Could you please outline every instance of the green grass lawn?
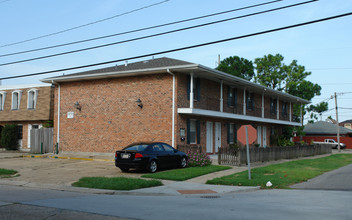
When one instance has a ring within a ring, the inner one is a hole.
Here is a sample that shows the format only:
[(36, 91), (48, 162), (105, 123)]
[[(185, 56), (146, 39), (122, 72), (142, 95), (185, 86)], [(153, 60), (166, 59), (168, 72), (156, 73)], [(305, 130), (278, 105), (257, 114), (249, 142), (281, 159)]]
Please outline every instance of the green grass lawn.
[(0, 168), (0, 178), (7, 177), (8, 177), (17, 173), (17, 171), (13, 170), (4, 169)]
[(132, 190), (136, 189), (152, 187), (164, 185), (160, 182), (162, 181), (154, 180), (147, 180), (134, 178), (116, 177), (107, 178), (109, 177), (84, 177), (79, 180), (79, 181), (72, 184), (73, 186), (80, 187), (93, 188), (100, 189), (121, 190)]
[(207, 184), (223, 185), (246, 186), (261, 186), (261, 188), (267, 188), (265, 184), (269, 181), (274, 185), (269, 188), (276, 188), (287, 189), (291, 185), (297, 183), (303, 182), (327, 172), (347, 165), (352, 163), (352, 154), (337, 154), (326, 157), (315, 159), (306, 159), (295, 161), (288, 162), (280, 164), (271, 165), (264, 167), (259, 168), (255, 168), (251, 170), (251, 180), (248, 180), (248, 171), (245, 171), (227, 176), (222, 177), (207, 181)]
[(177, 169), (160, 172), (156, 173), (143, 175), (142, 177), (158, 179), (171, 180), (178, 181), (182, 181), (186, 180), (200, 176), (211, 173), (228, 169), (230, 169), (230, 167), (225, 166), (207, 165), (209, 166), (199, 167), (193, 167), (181, 169)]

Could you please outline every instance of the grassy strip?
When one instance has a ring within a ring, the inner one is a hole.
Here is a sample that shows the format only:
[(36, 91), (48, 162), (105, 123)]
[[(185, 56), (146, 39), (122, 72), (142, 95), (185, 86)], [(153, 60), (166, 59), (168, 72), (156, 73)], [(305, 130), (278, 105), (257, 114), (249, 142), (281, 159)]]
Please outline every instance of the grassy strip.
[(79, 181), (72, 184), (73, 186), (80, 187), (93, 188), (100, 189), (121, 190), (132, 190), (136, 189), (152, 187), (164, 185), (160, 182), (162, 181), (154, 180), (146, 180), (134, 178), (116, 177), (106, 178), (108, 177), (84, 177), (79, 180)]
[(248, 171), (245, 171), (227, 176), (222, 177), (207, 181), (207, 184), (223, 185), (246, 186), (261, 186), (261, 188), (267, 188), (265, 184), (269, 181), (274, 185), (269, 188), (276, 188), (287, 189), (291, 185), (297, 183), (303, 182), (327, 172), (347, 165), (352, 163), (352, 154), (338, 154), (316, 159), (307, 159), (295, 161), (288, 162), (280, 164), (271, 165), (264, 167), (252, 169), (251, 175), (252, 179), (248, 181)]
[(0, 168), (0, 177), (5, 177), (16, 174), (17, 172), (18, 171), (5, 169)]
[(158, 179), (171, 180), (178, 181), (182, 181), (186, 180), (200, 176), (211, 173), (228, 169), (230, 169), (230, 167), (225, 166), (207, 165), (209, 166), (197, 167), (193, 167), (181, 169), (177, 169), (161, 172), (150, 174), (143, 175), (142, 177)]

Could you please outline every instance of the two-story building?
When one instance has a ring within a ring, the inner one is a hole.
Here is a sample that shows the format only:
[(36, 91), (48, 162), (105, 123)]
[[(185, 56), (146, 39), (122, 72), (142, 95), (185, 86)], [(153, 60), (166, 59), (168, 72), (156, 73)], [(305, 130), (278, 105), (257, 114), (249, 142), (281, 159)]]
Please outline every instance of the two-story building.
[(58, 142), (61, 151), (112, 152), (133, 142), (144, 141), (164, 141), (175, 147), (197, 145), (202, 147), (203, 152), (216, 153), (219, 147), (228, 145), (237, 142), (236, 130), (242, 125), (251, 123), (257, 130), (258, 138), (256, 143), (262, 146), (270, 146), (270, 134), (275, 131), (279, 132), (283, 126), (301, 126), (301, 122), (293, 116), (293, 106), (310, 103), (300, 98), (265, 87), (225, 73), (201, 65), (179, 60), (167, 58), (160, 58), (94, 70), (48, 78), (41, 81), (55, 84), (54, 140)]
[(0, 132), (6, 124), (18, 124), (18, 136), (19, 144), (21, 149), (30, 149), (30, 130), (33, 128), (39, 128), (48, 121), (53, 120), (53, 90), (50, 84), (48, 85), (39, 84), (37, 85), (13, 86), (0, 86)]

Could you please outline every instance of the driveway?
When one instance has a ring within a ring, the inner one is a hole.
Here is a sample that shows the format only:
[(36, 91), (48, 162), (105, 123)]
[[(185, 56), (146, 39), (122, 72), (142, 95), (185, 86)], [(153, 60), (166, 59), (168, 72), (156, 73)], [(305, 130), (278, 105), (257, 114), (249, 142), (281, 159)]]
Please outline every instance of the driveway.
[(11, 169), (15, 170), (19, 172), (19, 176), (12, 178), (4, 178), (0, 179), (0, 183), (10, 183), (16, 185), (50, 185), (71, 186), (72, 183), (77, 181), (83, 177), (101, 176), (108, 177), (115, 177), (119, 176), (132, 177), (139, 177), (143, 174), (137, 173), (122, 173), (119, 169), (115, 167), (114, 162), (104, 161), (91, 161), (68, 159), (42, 158), (2, 158), (0, 161), (0, 168)]
[(322, 175), (308, 181), (291, 186), (291, 188), (298, 189), (307, 189), (328, 190), (337, 190), (352, 191), (352, 164), (346, 166), (330, 172), (325, 173)]

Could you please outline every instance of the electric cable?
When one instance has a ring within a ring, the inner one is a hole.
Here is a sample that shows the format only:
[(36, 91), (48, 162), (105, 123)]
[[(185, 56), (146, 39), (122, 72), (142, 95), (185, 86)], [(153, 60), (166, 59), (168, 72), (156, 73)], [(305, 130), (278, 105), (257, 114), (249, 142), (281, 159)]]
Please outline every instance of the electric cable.
[(235, 37), (204, 43), (199, 44), (190, 46), (162, 51), (147, 54), (126, 58), (102, 62), (98, 63), (66, 68), (34, 73), (0, 78), (0, 80), (19, 78), (40, 75), (47, 74), (51, 73), (67, 71), (79, 69), (91, 67), (103, 65), (119, 62), (137, 59), (154, 56), (162, 54), (177, 52), (179, 51), (192, 49), (205, 46), (236, 40), (242, 39), (255, 36), (276, 32), (280, 31), (294, 28), (308, 25), (322, 22), (352, 15), (352, 11), (347, 13), (341, 14), (333, 16), (301, 23), (296, 24), (268, 30), (254, 33)]
[(92, 22), (74, 27), (48, 34), (37, 37), (31, 38), (29, 39), (16, 42), (3, 45), (0, 45), (0, 48), (6, 47), (23, 43), (39, 39), (55, 35), (78, 29), (84, 27), (98, 23), (118, 17), (125, 15), (148, 8), (164, 3), (171, 0), (165, 0), (152, 4), (136, 9), (126, 12), (116, 15), (106, 18)]
[(276, 1), (272, 1), (254, 5), (246, 6), (247, 7), (238, 8), (220, 12), (215, 13), (201, 16), (182, 20), (178, 21), (171, 22), (163, 24), (137, 29), (124, 32), (117, 33), (109, 35), (102, 36), (88, 39), (71, 42), (67, 43), (50, 46), (39, 48), (11, 53), (5, 54), (0, 55), (0, 57), (4, 57), (9, 56), (33, 52), (49, 49), (66, 46), (76, 44), (103, 39), (122, 35), (138, 32), (153, 29), (172, 25), (187, 22), (201, 19), (211, 17), (228, 13), (243, 10), (261, 6), (270, 4), (278, 2), (284, 0), (274, 0)]
[(38, 57), (15, 61), (5, 63), (1, 63), (0, 66), (2, 66), (20, 63), (26, 62), (43, 59), (59, 56), (90, 50), (101, 48), (129, 42), (145, 39), (159, 36), (173, 33), (187, 30), (206, 26), (220, 23), (224, 22), (252, 16), (271, 12), (281, 10), (288, 8), (299, 6), (304, 4), (308, 4), (316, 1), (318, 0), (311, 0), (304, 2), (295, 4), (281, 7), (262, 11), (235, 17), (220, 20), (201, 24), (187, 27), (173, 30), (144, 36), (130, 39), (111, 43), (80, 49), (64, 52)]

